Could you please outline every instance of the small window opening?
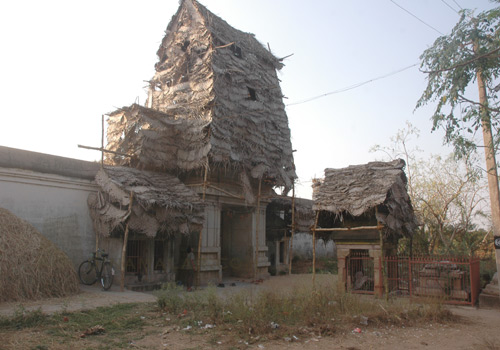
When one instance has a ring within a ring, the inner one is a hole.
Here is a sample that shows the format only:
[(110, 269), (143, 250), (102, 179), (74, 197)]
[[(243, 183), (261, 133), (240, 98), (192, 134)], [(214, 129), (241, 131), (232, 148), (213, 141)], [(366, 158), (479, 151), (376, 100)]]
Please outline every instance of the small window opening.
[(181, 47), (182, 51), (186, 52), (184, 51), (186, 51), (188, 46), (189, 46), (190, 42), (189, 40), (185, 40), (182, 45)]
[(251, 100), (255, 101), (257, 100), (256, 93), (255, 89), (248, 87), (247, 86), (248, 90), (248, 99)]
[(234, 55), (239, 58), (242, 58), (242, 51), (240, 47), (235, 45), (236, 44), (234, 44), (230, 46), (230, 48)]

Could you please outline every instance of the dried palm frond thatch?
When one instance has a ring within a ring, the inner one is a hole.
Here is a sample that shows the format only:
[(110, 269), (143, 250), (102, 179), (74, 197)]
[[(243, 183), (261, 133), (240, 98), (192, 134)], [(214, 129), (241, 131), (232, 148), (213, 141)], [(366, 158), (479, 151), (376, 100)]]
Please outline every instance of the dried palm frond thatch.
[(0, 302), (9, 301), (19, 301), (28, 299), (35, 300), (44, 298), (68, 296), (79, 292), (79, 283), (72, 263), (68, 256), (27, 222), (16, 216), (4, 208), (0, 208)]
[[(295, 174), (289, 126), (276, 70), (282, 67), (281, 61), (255, 39), (253, 35), (235, 29), (194, 0), (182, 0), (179, 9), (167, 27), (166, 34), (157, 53), (159, 60), (155, 67), (157, 72), (151, 80), (147, 108), (165, 113), (154, 115), (155, 124), (149, 119), (154, 113), (142, 108), (136, 116), (148, 120), (133, 123), (137, 127), (124, 127), (123, 110), (110, 114), (108, 150), (131, 154), (136, 158), (111, 157), (112, 164), (129, 165), (140, 164), (149, 169), (171, 169), (172, 159), (167, 153), (171, 150), (175, 153), (176, 167), (182, 170), (191, 170), (209, 163), (238, 168), (255, 178), (265, 177), (273, 181), (273, 185), (291, 188)], [(173, 141), (160, 139), (177, 137), (182, 130), (186, 131), (178, 147), (172, 148)], [(186, 145), (193, 136), (193, 144)], [(194, 129), (201, 132), (195, 137)]]
[[(157, 233), (164, 233), (168, 234), (176, 232), (187, 233), (199, 230), (204, 220), (203, 213), (204, 208), (199, 197), (175, 177), (164, 173), (144, 171), (123, 167), (107, 167), (100, 170), (96, 176), (96, 182), (100, 187), (100, 192), (89, 195), (88, 202), (95, 229), (100, 234), (107, 237), (116, 229), (123, 229), (125, 222), (129, 223), (129, 228), (135, 232), (144, 234), (149, 237), (155, 237)], [(131, 193), (133, 194), (131, 212), (128, 211)]]
[(386, 226), (386, 232), (399, 236), (403, 235), (407, 236), (412, 234), (417, 225), (417, 221), (406, 189), (407, 179), (403, 169), (406, 164), (401, 158), (390, 162), (371, 162), (367, 164), (350, 166), (342, 169), (325, 169), (325, 178), (314, 183), (313, 199), (314, 203), (313, 207), (314, 211), (325, 211), (333, 213), (340, 217), (345, 213), (358, 217), (366, 213), (375, 212), (374, 208), (378, 208), (376, 219)]
[[(315, 214), (312, 208), (313, 204), (312, 200), (301, 198), (295, 198), (295, 226), (296, 232), (300, 232), (309, 233), (311, 230), (311, 228), (314, 224)], [(280, 210), (291, 211), (292, 205), (292, 197), (279, 196), (272, 199), (270, 204), (268, 206), (269, 210), (273, 210), (277, 211)], [(291, 218), (289, 218), (290, 222), (287, 224), (291, 226)]]

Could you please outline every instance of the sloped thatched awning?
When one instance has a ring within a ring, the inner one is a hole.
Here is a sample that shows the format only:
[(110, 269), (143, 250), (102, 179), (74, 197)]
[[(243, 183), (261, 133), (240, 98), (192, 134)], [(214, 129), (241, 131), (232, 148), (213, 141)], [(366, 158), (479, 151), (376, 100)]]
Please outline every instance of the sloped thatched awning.
[(346, 213), (355, 217), (374, 212), (374, 208), (379, 208), (376, 219), (386, 226), (386, 232), (399, 236), (403, 235), (407, 236), (411, 235), (417, 226), (417, 222), (406, 187), (407, 179), (403, 169), (406, 163), (401, 159), (388, 162), (371, 162), (367, 164), (350, 166), (342, 169), (326, 169), (324, 179), (315, 183), (313, 192), (314, 210), (331, 212), (339, 217)]
[(108, 139), (107, 149), (117, 152), (127, 154), (132, 157), (109, 156), (116, 165), (127, 165), (133, 167), (160, 170), (189, 170), (201, 167), (207, 163), (207, 156), (211, 147), (209, 142), (207, 126), (210, 122), (197, 118), (181, 118), (173, 111), (166, 113), (134, 104), (128, 107), (121, 108), (109, 114), (107, 135)]
[[(107, 167), (98, 171), (95, 181), (100, 187), (100, 192), (89, 195), (88, 202), (91, 215), (93, 219), (96, 232), (104, 236), (109, 236), (113, 231), (123, 229), (128, 221), (130, 230), (144, 234), (149, 237), (154, 237), (159, 233), (171, 234), (176, 232), (187, 233), (194, 231), (198, 231), (203, 223), (203, 204), (198, 196), (175, 177), (169, 174), (145, 171), (124, 167)], [(131, 211), (128, 211), (131, 192), (133, 196)]]
[[(311, 230), (311, 228), (314, 224), (315, 214), (313, 210), (313, 201), (308, 199), (300, 198), (295, 198), (295, 228), (297, 232), (309, 233)], [(292, 197), (279, 196), (272, 199), (270, 204), (267, 206), (272, 210), (291, 210), (292, 206)], [(291, 220), (290, 222), (286, 222), (286, 224), (291, 225)]]

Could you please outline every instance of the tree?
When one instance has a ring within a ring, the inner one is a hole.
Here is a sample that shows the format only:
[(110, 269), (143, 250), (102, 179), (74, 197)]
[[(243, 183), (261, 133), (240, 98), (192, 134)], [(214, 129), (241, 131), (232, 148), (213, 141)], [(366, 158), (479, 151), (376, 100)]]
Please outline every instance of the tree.
[[(418, 157), (419, 148), (410, 146), (411, 141), (416, 141), (419, 136), (419, 130), (408, 122), (406, 128), (399, 130), (395, 136), (391, 138), (391, 143), (389, 147), (373, 146), (371, 151), (382, 151), (392, 159), (399, 158), (405, 158), (407, 165), (406, 170), (408, 177), (409, 194), (416, 214), (421, 225), (413, 237), (413, 251), (419, 253), (437, 253), (446, 254), (451, 253), (472, 254), (478, 245), (477, 240), (479, 236), (471, 234), (484, 216), (484, 185), (481, 173), (468, 166), (468, 162), (458, 161), (452, 154), (445, 158), (432, 154), (428, 160)], [(403, 243), (401, 247), (407, 249), (408, 245)]]
[[(428, 83), (426, 89), (417, 103), (417, 108), (430, 102), (437, 102), (436, 108), (432, 117), (434, 129), (442, 127), (445, 131), (445, 140), (455, 147), (457, 156), (468, 156), (478, 147), (484, 147), (490, 199), (493, 232), (495, 236), (500, 236), (500, 200), (497, 166), (495, 158), (499, 142), (499, 121), (500, 111), (498, 107), (497, 88), (494, 83), (500, 74), (500, 6), (492, 10), (482, 12), (475, 16), (471, 10), (461, 10), (461, 18), (449, 35), (440, 37), (421, 56), (421, 66), (428, 75)], [(479, 92), (478, 99), (470, 98), (470, 85), (477, 82)], [(475, 134), (480, 128), (483, 135), (483, 142), (481, 145)], [(497, 270), (500, 270), (500, 252), (496, 251)]]

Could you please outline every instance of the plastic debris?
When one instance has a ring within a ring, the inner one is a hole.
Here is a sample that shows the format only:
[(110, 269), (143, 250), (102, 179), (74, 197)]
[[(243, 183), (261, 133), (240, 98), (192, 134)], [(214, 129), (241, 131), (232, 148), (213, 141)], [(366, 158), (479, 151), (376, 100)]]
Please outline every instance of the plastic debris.
[(271, 322), (270, 326), (271, 326), (272, 329), (277, 329), (279, 328), (279, 324), (275, 323), (276, 322)]
[(362, 316), (360, 316), (360, 324), (364, 325), (368, 325), (368, 317)]
[(363, 331), (359, 328), (353, 328), (355, 329), (351, 332), (356, 333), (360, 333)]

